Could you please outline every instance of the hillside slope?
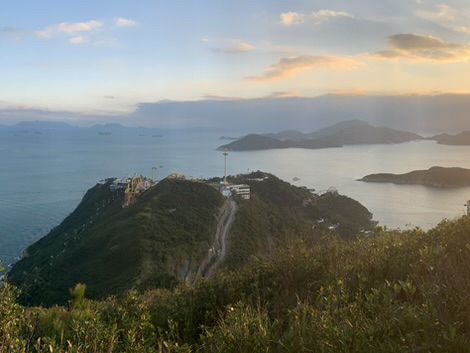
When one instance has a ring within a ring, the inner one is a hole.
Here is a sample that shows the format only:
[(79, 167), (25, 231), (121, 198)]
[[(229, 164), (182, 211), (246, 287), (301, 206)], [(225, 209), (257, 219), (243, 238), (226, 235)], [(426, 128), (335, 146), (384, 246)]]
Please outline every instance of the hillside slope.
[(297, 187), (285, 182), (270, 174), (259, 172), (255, 172), (251, 174), (228, 178), (231, 183), (244, 183), (250, 185), (252, 196), (250, 202), (240, 202), (239, 209), (229, 239), (229, 250), (225, 264), (225, 268), (236, 268), (242, 266), (250, 256), (270, 256), (278, 248), (286, 247), (292, 241), (303, 239), (307, 240), (318, 239), (328, 233), (339, 235), (342, 239), (352, 239), (364, 230), (372, 229), (375, 225), (372, 219), (372, 214), (357, 201), (334, 192), (317, 195), (302, 187)]
[(138, 198), (135, 204), (128, 208), (122, 208), (122, 194), (113, 194), (109, 189), (109, 182), (104, 185), (98, 185), (88, 191), (75, 211), (45, 237), (27, 248), (24, 258), (14, 265), (8, 276), (11, 282), (20, 286), (23, 290), (25, 302), (40, 304), (63, 303), (68, 297), (68, 290), (78, 282), (86, 283), (90, 297), (97, 298), (120, 293), (131, 288), (169, 287), (189, 279), (194, 275), (200, 262), (205, 255), (211, 243), (217, 220), (216, 216), (222, 203), (222, 197), (216, 190), (206, 184), (180, 180), (164, 180)]

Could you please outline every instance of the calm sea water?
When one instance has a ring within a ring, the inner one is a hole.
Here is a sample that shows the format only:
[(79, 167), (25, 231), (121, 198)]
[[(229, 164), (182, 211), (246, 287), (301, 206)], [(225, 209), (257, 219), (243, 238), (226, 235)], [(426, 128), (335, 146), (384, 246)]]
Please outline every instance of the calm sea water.
[[(224, 132), (176, 131), (163, 131), (162, 137), (140, 136), (136, 132), (107, 136), (86, 132), (61, 134), (45, 133), (41, 135), (14, 133), (0, 130), (0, 260), (10, 264), (26, 246), (44, 235), (74, 209), (87, 189), (91, 187), (100, 179), (108, 177), (122, 177), (135, 173), (150, 175), (152, 166), (161, 166), (158, 171), (161, 177), (175, 171), (196, 177), (219, 176), (223, 174), (223, 159), (221, 153), (215, 150), (223, 142), (218, 139)], [(369, 173), (384, 172), (400, 173), (435, 166), (457, 166), (470, 168), (470, 147), (444, 146), (427, 141), (393, 145), (351, 146), (340, 148), (313, 150), (294, 149), (231, 153), (228, 158), (228, 172), (232, 174), (256, 170), (271, 172), (289, 182), (295, 177), (301, 178), (295, 185), (303, 185), (322, 191), (334, 185), (341, 193), (358, 200), (373, 212), (375, 219), (383, 225), (402, 228), (418, 226), (428, 229), (444, 218), (453, 218), (464, 214), (464, 204), (470, 197), (470, 188), (448, 189), (437, 189), (419, 186), (365, 183), (355, 180)]]

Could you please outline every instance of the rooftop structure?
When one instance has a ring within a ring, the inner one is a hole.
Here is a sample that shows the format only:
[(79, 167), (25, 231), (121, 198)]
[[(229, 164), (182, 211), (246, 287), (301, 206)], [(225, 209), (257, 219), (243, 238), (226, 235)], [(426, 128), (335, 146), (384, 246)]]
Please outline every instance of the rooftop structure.
[(225, 186), (222, 190), (222, 194), (225, 196), (230, 196), (234, 194), (241, 197), (242, 198), (248, 200), (250, 199), (251, 193), (250, 186), (246, 184), (238, 184), (236, 185), (225, 185)]
[(182, 180), (186, 180), (186, 176), (183, 174), (181, 173), (175, 172), (171, 174), (166, 178), (173, 179)]
[(115, 179), (112, 184), (111, 182), (110, 189), (111, 191), (124, 190), (128, 187), (129, 181), (130, 183), (131, 178), (123, 178), (121, 179)]

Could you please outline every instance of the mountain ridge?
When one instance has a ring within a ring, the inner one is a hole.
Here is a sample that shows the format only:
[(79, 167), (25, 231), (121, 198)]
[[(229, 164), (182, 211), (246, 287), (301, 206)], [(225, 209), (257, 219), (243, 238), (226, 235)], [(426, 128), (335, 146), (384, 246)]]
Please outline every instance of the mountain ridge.
[(309, 133), (304, 133), (294, 130), (284, 131), (276, 134), (250, 134), (242, 137), (237, 140), (227, 144), (218, 147), (219, 150), (228, 150), (237, 151), (292, 148), (306, 148), (311, 149), (335, 147), (341, 147), (345, 145), (399, 143), (422, 139), (422, 136), (417, 134), (385, 127), (377, 127), (360, 120), (351, 120), (341, 122), (325, 128)]

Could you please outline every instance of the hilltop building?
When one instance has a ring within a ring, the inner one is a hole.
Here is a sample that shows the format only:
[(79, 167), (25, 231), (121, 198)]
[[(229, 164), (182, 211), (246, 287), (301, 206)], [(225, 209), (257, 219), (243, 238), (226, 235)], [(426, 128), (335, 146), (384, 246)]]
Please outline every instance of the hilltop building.
[(170, 174), (167, 178), (169, 179), (178, 180), (186, 180), (186, 176), (184, 174), (175, 172), (175, 173)]
[(233, 185), (227, 184), (229, 185), (223, 185), (221, 186), (221, 190), (222, 194), (226, 197), (231, 197), (232, 195), (236, 195), (246, 200), (250, 200), (251, 194), (250, 186), (246, 184), (241, 184)]

